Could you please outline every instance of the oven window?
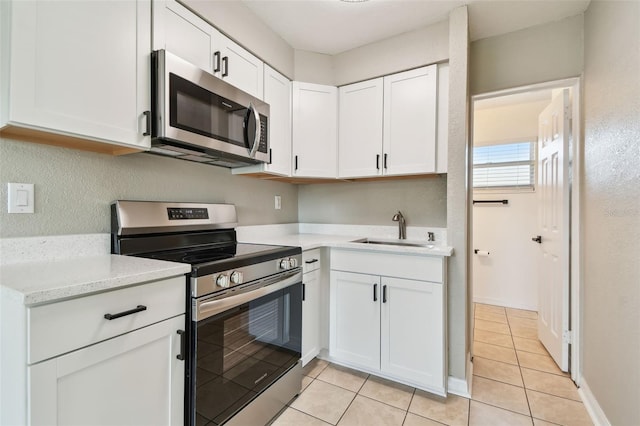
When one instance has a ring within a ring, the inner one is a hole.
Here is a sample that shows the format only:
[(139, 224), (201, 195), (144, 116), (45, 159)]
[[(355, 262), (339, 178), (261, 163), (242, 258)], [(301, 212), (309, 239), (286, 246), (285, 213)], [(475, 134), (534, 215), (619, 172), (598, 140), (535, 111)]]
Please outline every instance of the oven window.
[(241, 105), (215, 94), (174, 74), (170, 74), (169, 88), (170, 94), (170, 126), (213, 138), (239, 146), (246, 147), (244, 132), (244, 121), (248, 110)]
[(195, 344), (195, 351), (192, 361), (195, 365), (195, 385), (191, 388), (194, 393), (196, 418), (194, 424), (222, 424), (298, 362), (301, 355), (301, 343), (302, 309), (301, 284), (299, 283), (194, 324), (192, 337)]

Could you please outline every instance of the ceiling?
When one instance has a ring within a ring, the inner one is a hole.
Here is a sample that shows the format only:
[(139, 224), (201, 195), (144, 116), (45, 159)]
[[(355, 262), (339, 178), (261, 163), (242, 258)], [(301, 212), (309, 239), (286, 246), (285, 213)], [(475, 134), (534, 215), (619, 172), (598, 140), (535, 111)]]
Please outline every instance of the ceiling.
[(450, 11), (468, 3), (470, 38), (476, 40), (506, 33), (579, 14), (585, 11), (590, 0), (391, 0), (374, 0), (351, 2), (336, 0), (240, 0), (249, 8), (269, 27), (295, 49), (333, 55), (358, 47), (446, 20)]

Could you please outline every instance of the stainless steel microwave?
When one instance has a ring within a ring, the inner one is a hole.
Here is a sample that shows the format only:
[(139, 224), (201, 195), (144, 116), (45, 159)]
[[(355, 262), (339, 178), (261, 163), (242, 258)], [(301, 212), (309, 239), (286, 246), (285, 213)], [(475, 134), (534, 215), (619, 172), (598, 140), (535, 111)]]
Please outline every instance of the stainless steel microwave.
[(151, 128), (152, 146), (150, 152), (175, 158), (226, 167), (235, 167), (269, 161), (269, 105), (163, 49), (152, 52), (152, 97)]

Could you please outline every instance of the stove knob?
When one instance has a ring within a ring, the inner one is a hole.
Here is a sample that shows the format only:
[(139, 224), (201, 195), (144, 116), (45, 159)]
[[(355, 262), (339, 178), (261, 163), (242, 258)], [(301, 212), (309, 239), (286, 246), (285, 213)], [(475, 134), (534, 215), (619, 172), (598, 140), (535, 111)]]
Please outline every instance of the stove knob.
[(280, 269), (286, 270), (290, 268), (290, 263), (288, 259), (282, 259), (279, 264)]
[(221, 274), (216, 277), (216, 284), (218, 287), (227, 288), (229, 287), (229, 279), (227, 275)]
[(297, 259), (295, 258), (291, 258), (290, 257), (289, 262), (291, 268), (296, 268), (298, 266), (297, 263)]
[(234, 271), (230, 276), (230, 280), (232, 284), (241, 284), (243, 281), (243, 276), (242, 272), (236, 271)]

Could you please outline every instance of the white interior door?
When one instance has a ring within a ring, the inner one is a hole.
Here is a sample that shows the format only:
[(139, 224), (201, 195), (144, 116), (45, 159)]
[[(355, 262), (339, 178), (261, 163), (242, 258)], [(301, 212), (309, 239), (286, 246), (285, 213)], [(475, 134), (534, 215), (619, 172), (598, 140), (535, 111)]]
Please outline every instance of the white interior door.
[(541, 341), (560, 368), (564, 371), (569, 371), (569, 343), (565, 334), (569, 329), (569, 191), (569, 157), (568, 153), (571, 115), (569, 89), (564, 89), (553, 97), (552, 102), (539, 116), (538, 150), (539, 154), (538, 168), (539, 220), (540, 266), (540, 281), (538, 295), (538, 334)]

